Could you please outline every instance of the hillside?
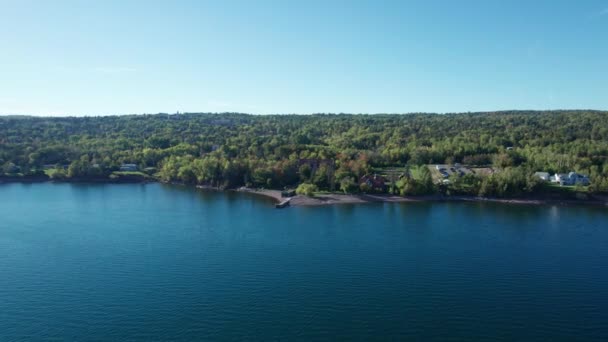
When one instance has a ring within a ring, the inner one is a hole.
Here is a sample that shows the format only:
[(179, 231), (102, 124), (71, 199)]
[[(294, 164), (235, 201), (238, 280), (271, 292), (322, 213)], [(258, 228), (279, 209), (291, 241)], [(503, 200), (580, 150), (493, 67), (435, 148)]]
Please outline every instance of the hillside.
[(353, 191), (363, 190), (357, 187), (360, 177), (391, 167), (403, 170), (402, 177), (394, 180), (386, 191), (402, 194), (419, 194), (439, 191), (429, 171), (418, 172), (418, 165), (459, 163), (471, 166), (490, 166), (500, 171), (493, 175), (464, 177), (448, 187), (450, 192), (500, 196), (520, 195), (537, 191), (541, 187), (532, 175), (538, 170), (553, 173), (574, 171), (591, 176), (590, 192), (604, 192), (608, 190), (608, 112), (584, 110), (571, 111), (519, 111), (451, 114), (355, 115), (344, 114), (288, 115), (207, 114), (203, 113), (107, 116), (101, 117), (0, 117), (0, 163), (6, 176), (30, 176), (48, 174), (57, 179), (106, 178), (119, 170), (122, 164), (130, 163), (162, 180), (225, 187), (249, 186), (275, 188), (292, 187), (303, 182), (315, 184), (319, 189)]

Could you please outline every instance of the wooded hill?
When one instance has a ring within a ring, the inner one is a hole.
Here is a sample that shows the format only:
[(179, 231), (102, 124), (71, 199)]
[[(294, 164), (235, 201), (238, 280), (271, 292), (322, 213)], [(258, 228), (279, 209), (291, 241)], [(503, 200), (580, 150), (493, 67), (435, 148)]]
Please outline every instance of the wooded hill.
[[(585, 110), (571, 111), (509, 111), (488, 113), (375, 115), (324, 114), (306, 115), (252, 115), (232, 113), (214, 114), (201, 113), (109, 116), (99, 117), (30, 117), (20, 116), (0, 117), (0, 163), (6, 175), (27, 177), (46, 174), (58, 179), (108, 177), (124, 163), (132, 163), (161, 180), (226, 187), (249, 186), (273, 188), (291, 187), (301, 183), (311, 183), (322, 189), (333, 189), (354, 192), (361, 190), (358, 184), (360, 177), (386, 167), (415, 168), (419, 165), (440, 163), (444, 164), (489, 165), (500, 171), (490, 176), (472, 176), (452, 182), (449, 192), (501, 196), (516, 196), (537, 191), (541, 187), (532, 175), (535, 171), (557, 172), (574, 171), (591, 176), (590, 192), (608, 192), (608, 112)], [(409, 174), (390, 185), (389, 191), (402, 194), (418, 194), (439, 191), (427, 170)], [(301, 160), (329, 161), (312, 167)]]

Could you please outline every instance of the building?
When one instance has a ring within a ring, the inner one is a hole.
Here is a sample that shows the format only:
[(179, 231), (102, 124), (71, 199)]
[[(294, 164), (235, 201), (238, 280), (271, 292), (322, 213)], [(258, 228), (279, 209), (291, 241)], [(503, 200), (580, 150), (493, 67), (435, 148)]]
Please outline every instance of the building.
[(378, 191), (385, 191), (386, 189), (386, 184), (385, 179), (381, 176), (380, 176), (376, 174), (372, 175), (365, 175), (360, 178), (359, 183), (360, 185), (365, 184), (366, 184), (372, 189)]
[(120, 168), (120, 171), (137, 171), (138, 169), (136, 164), (122, 164)]
[(570, 179), (571, 184), (576, 185), (589, 185), (590, 183), (589, 177), (585, 175), (579, 174), (575, 172), (570, 172), (568, 175), (569, 181)]
[(590, 183), (589, 177), (585, 175), (579, 174), (575, 172), (571, 172), (567, 174), (556, 174), (551, 178), (551, 182), (558, 183), (563, 186), (566, 185), (589, 185)]
[(557, 183), (561, 185), (571, 185), (570, 183), (570, 179), (568, 178), (568, 174), (561, 173), (559, 174), (555, 174), (553, 178), (553, 182)]
[(549, 173), (547, 172), (537, 172), (533, 175), (539, 178), (544, 181), (550, 181), (551, 178)]

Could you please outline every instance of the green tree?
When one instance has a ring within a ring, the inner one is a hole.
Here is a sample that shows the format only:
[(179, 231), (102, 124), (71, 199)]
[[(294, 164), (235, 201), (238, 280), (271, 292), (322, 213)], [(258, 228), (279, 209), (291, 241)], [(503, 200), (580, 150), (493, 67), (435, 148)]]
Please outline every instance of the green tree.
[(318, 191), (318, 189), (316, 185), (308, 183), (301, 183), (296, 189), (296, 194), (301, 195), (310, 196), (314, 196), (314, 193)]
[(340, 190), (347, 194), (356, 192), (358, 190), (358, 186), (356, 182), (354, 181), (352, 177), (346, 176), (341, 179), (340, 184)]

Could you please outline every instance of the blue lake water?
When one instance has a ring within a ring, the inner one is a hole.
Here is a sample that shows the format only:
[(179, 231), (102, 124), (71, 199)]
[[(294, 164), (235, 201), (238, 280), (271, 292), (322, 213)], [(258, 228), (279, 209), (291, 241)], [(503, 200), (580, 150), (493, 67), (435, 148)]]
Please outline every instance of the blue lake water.
[(386, 340), (608, 340), (608, 209), (596, 207), (519, 206), (482, 203), (407, 203), (296, 207), (276, 211), (271, 201), (248, 194), (204, 192), (186, 188), (156, 184), (140, 185), (79, 185), (73, 184), (0, 184), (0, 341), (25, 340), (265, 340), (381, 339)]

